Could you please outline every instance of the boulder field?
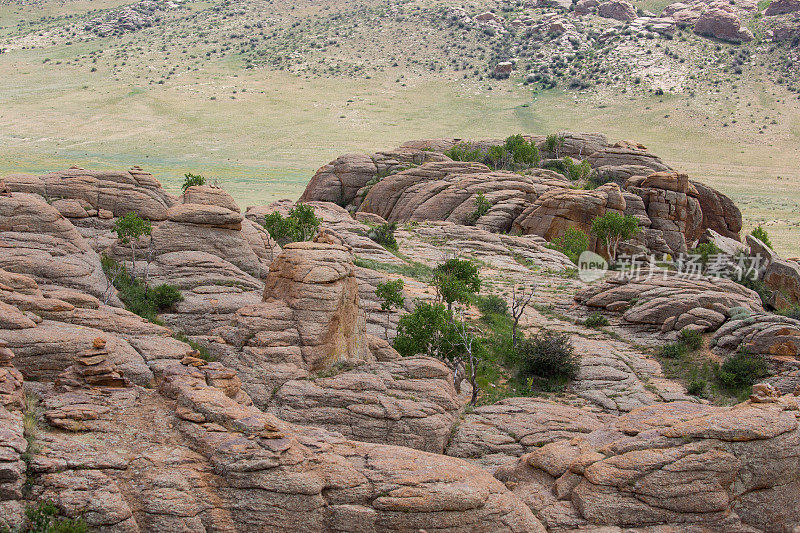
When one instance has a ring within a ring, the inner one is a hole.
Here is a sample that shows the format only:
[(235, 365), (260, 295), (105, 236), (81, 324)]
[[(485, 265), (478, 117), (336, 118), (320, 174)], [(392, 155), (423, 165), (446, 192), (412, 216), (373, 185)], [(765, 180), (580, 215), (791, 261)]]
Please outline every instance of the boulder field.
[[(77, 168), (41, 176), (11, 175), (0, 181), (0, 530), (25, 527), (25, 509), (50, 500), (63, 516), (84, 520), (91, 532), (257, 532), (364, 532), (783, 532), (800, 530), (800, 431), (798, 425), (800, 322), (770, 312), (758, 293), (729, 280), (643, 273), (585, 282), (573, 276), (575, 264), (547, 242), (609, 210), (636, 216), (643, 232), (625, 245), (632, 250), (677, 253), (709, 239), (748, 255), (765, 255), (756, 276), (788, 302), (796, 297), (796, 263), (779, 258), (753, 236), (740, 242), (741, 216), (728, 197), (674, 170), (637, 143), (610, 143), (597, 134), (566, 134), (558, 155), (586, 161), (609, 183), (583, 190), (555, 170), (501, 171), (479, 163), (452, 161), (445, 153), (457, 139), (412, 141), (393, 151), (343, 156), (319, 170), (301, 198), (322, 221), (314, 239), (279, 246), (261, 224), (271, 212), (287, 213), (295, 203), (288, 200), (242, 210), (222, 188), (199, 184), (175, 198), (145, 171), (93, 172)], [(487, 292), (508, 299), (511, 288), (536, 287), (519, 324), (524, 333), (551, 329), (569, 336), (580, 359), (576, 376), (564, 391), (536, 397), (506, 397), (469, 406), (470, 386), (455, 379), (453, 366), (425, 354), (404, 358), (392, 347), (399, 316), (436, 295), (425, 272), (453, 255), (474, 260)], [(745, 402), (720, 406), (688, 393), (683, 382), (669, 378), (648, 346), (676, 338), (688, 328), (709, 340), (708, 358), (721, 361), (744, 348), (769, 358), (772, 373)], [(107, 269), (110, 261), (134, 270), (138, 277), (175, 286), (182, 298), (149, 321), (126, 309)], [(131, 211), (151, 223), (152, 233), (133, 244), (117, 239), (113, 224)], [(403, 278), (404, 307), (387, 316), (374, 292), (380, 281)], [(397, 253), (370, 239), (371, 229), (396, 221)], [(608, 329), (589, 329), (582, 320), (595, 311), (609, 318)], [(476, 222), (470, 219), (476, 196), (482, 193), (492, 205)], [(491, 148), (500, 141), (482, 140), (473, 145)]]

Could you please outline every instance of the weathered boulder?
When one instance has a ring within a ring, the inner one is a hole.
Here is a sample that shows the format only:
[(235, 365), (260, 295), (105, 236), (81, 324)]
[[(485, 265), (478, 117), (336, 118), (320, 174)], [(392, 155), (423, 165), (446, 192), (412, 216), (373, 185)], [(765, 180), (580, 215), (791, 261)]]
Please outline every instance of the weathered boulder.
[(608, 0), (600, 3), (597, 7), (597, 14), (602, 17), (614, 19), (620, 21), (631, 21), (637, 18), (636, 10), (631, 3), (626, 0)]
[(555, 188), (565, 188), (569, 185), (564, 177), (552, 172), (540, 170), (528, 176), (504, 171), (492, 172), (484, 164), (465, 162), (443, 162), (426, 164), (388, 176), (371, 187), (358, 210), (376, 214), (390, 222), (403, 221), (443, 220), (461, 224), (468, 222), (475, 209), (475, 198), (482, 192), (492, 206), (487, 214), (476, 221), (476, 225), (492, 231), (501, 232), (509, 230), (515, 218), (533, 201), (546, 191)]
[(70, 222), (38, 195), (22, 193), (14, 193), (8, 196), (0, 196), (0, 269), (27, 274), (42, 284), (74, 288), (101, 298), (108, 286), (101, 267), (99, 258)]
[(748, 42), (754, 39), (752, 32), (748, 28), (742, 27), (741, 21), (734, 11), (731, 5), (723, 2), (715, 2), (702, 11), (693, 28), (694, 32), (699, 35), (715, 38), (734, 43)]
[(220, 335), (226, 343), (215, 348), (223, 352), (222, 360), (240, 373), (246, 390), (258, 404), (265, 405), (275, 387), (290, 379), (301, 378), (330, 367), (335, 363), (372, 360), (364, 335), (365, 321), (359, 307), (358, 284), (355, 275), (352, 254), (345, 246), (315, 242), (289, 243), (271, 265), (265, 281), (264, 299), (262, 303), (243, 306), (236, 311), (231, 324), (219, 328), (211, 335)]
[[(577, 227), (590, 236), (591, 221), (607, 212), (624, 212), (626, 206), (622, 191), (618, 185), (611, 183), (590, 191), (566, 188), (556, 189), (542, 194), (535, 202), (524, 210), (515, 220), (513, 229), (522, 233), (538, 235), (549, 241), (562, 236), (569, 227)], [(592, 247), (598, 244), (592, 240)]]
[(150, 174), (135, 166), (129, 171), (89, 171), (77, 168), (38, 176), (22, 175), (10, 175), (5, 178), (6, 186), (12, 191), (35, 193), (44, 197), (56, 199), (60, 198), (77, 200), (97, 211), (106, 210), (118, 217), (133, 212), (144, 218), (155, 221), (166, 220), (168, 210), (176, 200), (163, 190), (160, 183)]
[(730, 320), (717, 330), (712, 341), (714, 352), (723, 355), (730, 355), (744, 348), (751, 354), (757, 354), (772, 359), (777, 370), (784, 366), (781, 362), (789, 362), (795, 367), (800, 366), (794, 362), (800, 354), (800, 321), (783, 316), (766, 313), (742, 313), (742, 315)]
[(730, 317), (732, 308), (743, 307), (753, 312), (764, 312), (759, 295), (731, 280), (713, 277), (689, 276), (669, 271), (653, 271), (631, 276), (615, 276), (589, 287), (575, 295), (575, 300), (587, 306), (622, 313), (623, 320), (630, 324), (649, 325), (665, 333), (686, 328), (701, 331), (714, 331)]
[(432, 161), (444, 161), (449, 159), (441, 153), (408, 146), (403, 146), (393, 151), (379, 152), (371, 155), (360, 153), (346, 154), (319, 169), (309, 183), (300, 199), (301, 202), (317, 201), (334, 203), (343, 206), (354, 202), (358, 192), (370, 182), (412, 166)]
[(765, 16), (772, 16), (785, 14), (800, 11), (800, 0), (773, 0), (764, 12)]
[(618, 167), (628, 165), (632, 165), (650, 168), (654, 172), (660, 172), (672, 170), (660, 158), (650, 153), (643, 146), (633, 143), (620, 142), (608, 147), (600, 149), (593, 153), (588, 155), (586, 159), (591, 164), (592, 168), (611, 167)]
[(782, 307), (788, 307), (792, 305), (800, 304), (800, 266), (797, 262), (777, 259), (772, 259), (764, 272), (762, 280), (769, 289), (780, 294), (779, 302), (783, 303)]
[(404, 446), (441, 454), (460, 411), (460, 400), (454, 388), (452, 371), (438, 359), (420, 358), (402, 358), (392, 362), (364, 364), (331, 376), (323, 372), (318, 378), (286, 382), (276, 393), (268, 409), (281, 419), (298, 424), (321, 427), (360, 441)]
[(527, 503), (549, 530), (582, 529), (602, 526), (639, 527), (647, 523), (650, 527), (705, 528), (728, 531), (788, 531), (800, 524), (800, 510), (793, 503), (800, 495), (798, 468), (800, 462), (797, 402), (792, 395), (763, 403), (746, 402), (732, 408), (677, 402), (638, 409), (588, 435), (550, 444), (520, 458), (516, 465), (500, 470), (494, 475), (514, 487), (515, 493)]
[(626, 190), (634, 193), (641, 197), (649, 219), (651, 229), (659, 230), (674, 255), (687, 251), (687, 245), (697, 241), (701, 234), (702, 214), (696, 191), (685, 174), (673, 172), (657, 172), (644, 177), (640, 176), (630, 178), (626, 185)]
[(741, 212), (731, 199), (722, 193), (702, 183), (692, 180), (690, 184), (694, 189), (702, 214), (702, 229), (712, 229), (724, 237), (739, 240), (742, 227), (742, 217)]

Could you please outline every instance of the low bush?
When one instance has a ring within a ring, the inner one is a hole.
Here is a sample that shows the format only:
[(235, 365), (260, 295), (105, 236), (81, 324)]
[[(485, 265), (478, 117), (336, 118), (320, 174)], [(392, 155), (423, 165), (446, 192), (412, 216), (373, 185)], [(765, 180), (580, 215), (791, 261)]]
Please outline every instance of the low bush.
[(584, 232), (578, 228), (574, 227), (570, 227), (565, 232), (563, 236), (555, 238), (546, 246), (549, 248), (554, 249), (566, 255), (573, 263), (577, 264), (579, 256), (589, 248), (589, 236)]
[(743, 348), (723, 362), (719, 369), (718, 378), (722, 385), (730, 389), (737, 389), (751, 386), (761, 379), (769, 375), (769, 367), (765, 358), (757, 354), (753, 354)]
[(598, 310), (585, 319), (584, 324), (587, 327), (594, 328), (598, 328), (603, 327), (608, 325), (608, 321), (606, 317), (602, 315)]
[(186, 173), (184, 181), (182, 185), (182, 190), (185, 192), (189, 187), (194, 186), (204, 185), (206, 182), (205, 178), (201, 175), (191, 174), (193, 173)]
[(476, 305), (484, 317), (491, 315), (499, 315), (503, 316), (508, 314), (508, 304), (502, 297), (495, 295), (489, 295), (485, 296), (476, 296), (475, 301)]
[(708, 264), (709, 260), (712, 256), (717, 255), (721, 253), (721, 249), (712, 242), (698, 244), (694, 249), (688, 251), (689, 255), (694, 255), (699, 256), (700, 263), (704, 266)]
[(465, 225), (474, 226), (481, 217), (488, 213), (492, 206), (492, 205), (488, 200), (483, 193), (479, 193), (474, 201), (475, 209), (470, 214), (465, 222)]
[(687, 391), (690, 395), (699, 397), (703, 397), (706, 391), (707, 383), (704, 379), (694, 379), (689, 382), (687, 387)]
[(780, 310), (778, 313), (782, 315), (796, 320), (800, 320), (800, 305), (795, 304), (791, 307), (784, 309)]
[[(113, 279), (113, 283), (118, 292), (118, 296), (125, 305), (126, 309), (154, 323), (159, 323), (157, 316), (159, 312), (166, 310), (183, 299), (179, 290), (174, 286), (167, 284), (163, 284), (153, 287), (149, 287), (140, 279), (132, 277), (123, 266), (107, 256), (103, 256), (100, 261), (104, 271), (109, 278)], [(121, 272), (116, 275), (112, 274), (114, 270)]]
[(703, 346), (703, 338), (701, 334), (697, 331), (688, 329), (683, 329), (680, 333), (680, 340), (688, 349), (693, 350), (697, 350)]
[(770, 249), (774, 249), (773, 248), (771, 241), (766, 231), (761, 225), (759, 225), (751, 231), (751, 235), (759, 240)]
[(72, 519), (63, 516), (59, 508), (50, 501), (43, 501), (34, 506), (28, 507), (25, 512), (26, 524), (20, 531), (23, 533), (84, 533), (88, 531), (86, 523), (81, 519)]
[(519, 338), (517, 346), (517, 367), (519, 375), (522, 379), (534, 384), (545, 385), (541, 388), (550, 388), (554, 385), (564, 385), (569, 380), (575, 377), (579, 368), (579, 358), (576, 354), (568, 334), (546, 330), (531, 337)]
[(683, 357), (688, 351), (686, 345), (680, 342), (664, 345), (662, 348), (661, 355), (666, 358), (671, 359), (677, 359)]
[(263, 225), (275, 242), (282, 246), (291, 242), (305, 241), (310, 240), (314, 237), (322, 221), (315, 216), (315, 208), (302, 203), (297, 203), (289, 212), (287, 217), (284, 218), (279, 212), (273, 212), (266, 216)]
[(390, 250), (396, 251), (399, 249), (399, 245), (394, 235), (397, 228), (397, 223), (385, 223), (372, 227), (367, 233), (368, 238)]

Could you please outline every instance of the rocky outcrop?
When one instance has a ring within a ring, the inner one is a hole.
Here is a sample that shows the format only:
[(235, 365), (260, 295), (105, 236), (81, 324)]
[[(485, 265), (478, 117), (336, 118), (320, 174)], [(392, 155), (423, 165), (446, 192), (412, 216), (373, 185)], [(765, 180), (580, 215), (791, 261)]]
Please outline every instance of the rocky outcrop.
[(25, 464), (22, 458), (28, 447), (24, 434), (22, 413), (24, 406), (23, 379), (21, 373), (15, 369), (12, 363), (14, 355), (5, 342), (0, 338), (0, 438), (0, 488), (0, 528), (12, 529), (19, 526), (23, 508), (21, 503), (23, 486), (26, 480)]
[(620, 21), (631, 21), (637, 18), (636, 10), (631, 3), (626, 0), (608, 0), (600, 3), (597, 7), (597, 12), (599, 16), (606, 18), (614, 19)]
[(773, 0), (764, 12), (764, 15), (769, 16), (781, 15), (800, 11), (800, 0)]
[[(590, 191), (585, 191), (566, 188), (549, 191), (541, 196), (518, 216), (514, 223), (514, 229), (526, 234), (538, 235), (550, 241), (563, 235), (568, 228), (577, 227), (590, 236), (591, 221), (607, 212), (623, 213), (626, 205), (622, 192), (618, 185), (611, 183)], [(593, 247), (598, 243), (593, 242)]]
[(774, 314), (740, 312), (735, 318), (730, 320), (717, 330), (712, 340), (715, 352), (721, 355), (729, 355), (743, 349), (752, 354), (757, 354), (773, 360), (777, 370), (781, 370), (785, 363), (794, 368), (798, 368), (797, 358), (800, 354), (800, 321)]
[(731, 5), (723, 2), (715, 2), (702, 11), (699, 17), (694, 24), (694, 32), (699, 35), (715, 38), (734, 43), (748, 42), (754, 39), (752, 32), (748, 29), (742, 26), (741, 22)]
[(346, 205), (354, 201), (358, 192), (370, 182), (412, 166), (420, 165), (427, 162), (448, 160), (443, 154), (412, 147), (402, 147), (392, 151), (375, 153), (370, 155), (361, 153), (347, 154), (320, 168), (309, 183), (300, 199), (301, 202), (315, 201), (330, 202), (340, 205)]
[[(14, 174), (6, 177), (5, 182), (11, 191), (34, 193), (46, 198), (75, 200), (91, 214), (97, 215), (98, 210), (107, 210), (117, 217), (133, 212), (142, 217), (155, 221), (166, 220), (167, 210), (175, 203), (175, 199), (165, 192), (158, 181), (150, 174), (135, 166), (128, 172), (90, 171), (78, 168), (38, 176)], [(62, 204), (63, 207), (70, 205), (70, 211), (76, 211), (74, 203)]]
[(680, 402), (637, 409), (589, 435), (549, 444), (519, 459), (517, 464), (500, 470), (494, 475), (514, 487), (513, 492), (526, 502), (550, 531), (557, 531), (589, 528), (593, 526), (707, 528), (729, 531), (788, 531), (800, 524), (800, 511), (793, 504), (800, 489), (797, 477), (799, 433), (797, 402), (792, 395), (763, 403), (746, 403), (730, 408)]
[(460, 411), (461, 402), (454, 388), (452, 371), (438, 359), (420, 358), (401, 358), (395, 361), (370, 363), (330, 376), (323, 372), (320, 377), (286, 382), (276, 393), (271, 402), (270, 411), (281, 419), (298, 424), (321, 427), (360, 441), (404, 446), (441, 454)]
[(13, 272), (23, 273), (31, 276), (41, 284), (74, 288), (97, 297), (102, 297), (106, 290), (107, 284), (97, 255), (68, 220), (36, 194), (14, 193), (7, 196), (0, 196), (0, 268)]
[(551, 171), (541, 170), (532, 175), (522, 175), (510, 172), (491, 172), (484, 164), (465, 162), (428, 163), (390, 176), (372, 186), (360, 205), (360, 211), (376, 214), (390, 222), (404, 221), (442, 220), (462, 224), (468, 221), (475, 209), (475, 199), (481, 192), (492, 205), (488, 213), (476, 221), (476, 226), (502, 233), (511, 228), (514, 220), (528, 205), (545, 192), (553, 188), (566, 188), (568, 184), (564, 177)]
[(634, 177), (629, 179), (625, 189), (641, 197), (652, 229), (658, 230), (669, 248), (675, 254), (686, 252), (689, 246), (700, 237), (703, 218), (696, 191), (690, 183), (686, 175), (673, 172), (657, 172), (644, 177)]
[(732, 200), (722, 193), (702, 183), (692, 180), (689, 185), (694, 188), (702, 216), (702, 228), (712, 230), (727, 238), (739, 240), (742, 227), (742, 217), (741, 213)]
[(773, 258), (765, 270), (762, 278), (765, 285), (771, 290), (776, 292), (776, 302), (777, 306), (782, 308), (800, 304), (800, 266), (797, 262), (778, 259)]
[(210, 335), (222, 337), (224, 343), (213, 346), (221, 355), (222, 361), (239, 372), (248, 392), (259, 405), (265, 405), (276, 387), (291, 379), (304, 378), (311, 373), (330, 368), (334, 363), (372, 360), (365, 333), (365, 321), (359, 307), (358, 284), (355, 275), (352, 255), (346, 246), (316, 242), (289, 243), (272, 264), (265, 282), (263, 303), (243, 306), (236, 311), (231, 324), (221, 327)]
[(703, 332), (716, 330), (730, 317), (732, 308), (742, 307), (754, 312), (763, 312), (758, 294), (731, 280), (720, 278), (688, 277), (679, 273), (664, 271), (655, 271), (633, 276), (616, 276), (594, 285), (576, 294), (575, 300), (587, 306), (622, 313), (623, 322), (633, 325), (647, 325), (666, 333), (686, 328)]
[(465, 415), (448, 444), (446, 455), (468, 459), (492, 470), (549, 443), (572, 439), (577, 436), (587, 434), (603, 427), (603, 415), (589, 410), (533, 398), (507, 398), (495, 404), (478, 407), (472, 413)]

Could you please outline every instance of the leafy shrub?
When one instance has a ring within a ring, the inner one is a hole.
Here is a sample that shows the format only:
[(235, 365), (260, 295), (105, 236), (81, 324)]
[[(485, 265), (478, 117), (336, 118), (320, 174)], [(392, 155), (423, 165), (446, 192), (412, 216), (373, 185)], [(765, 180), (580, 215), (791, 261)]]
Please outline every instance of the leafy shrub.
[(278, 212), (271, 213), (265, 217), (264, 226), (270, 235), (276, 242), (282, 246), (291, 242), (306, 241), (312, 239), (316, 233), (322, 221), (315, 216), (315, 208), (302, 203), (297, 203), (289, 212), (288, 216), (285, 218)]
[[(131, 276), (124, 267), (111, 258), (104, 255), (101, 259), (101, 265), (105, 273), (113, 281), (114, 287), (118, 290), (118, 295), (125, 305), (126, 309), (154, 323), (159, 323), (157, 315), (183, 299), (178, 289), (172, 285), (164, 284), (150, 288), (142, 281)], [(121, 272), (115, 276), (111, 273), (115, 271)]]
[(443, 360), (451, 360), (461, 352), (459, 335), (453, 324), (454, 320), (452, 312), (440, 303), (418, 302), (414, 311), (401, 317), (398, 324), (397, 334), (393, 342), (394, 348), (403, 356), (426, 355)]
[(190, 173), (186, 173), (184, 181), (182, 185), (182, 190), (185, 192), (189, 187), (203, 185), (207, 182), (202, 175), (198, 175)]
[(606, 246), (609, 257), (612, 261), (616, 258), (619, 243), (636, 235), (640, 231), (638, 219), (632, 215), (624, 214), (614, 211), (608, 211), (602, 215), (595, 218), (592, 223), (591, 229), (592, 233), (600, 239)]
[(81, 519), (71, 519), (63, 516), (57, 506), (50, 501), (44, 501), (35, 506), (28, 507), (25, 512), (27, 523), (21, 532), (28, 533), (84, 533), (88, 531), (86, 523)]
[(565, 143), (565, 137), (562, 135), (555, 134), (551, 134), (546, 137), (544, 145), (545, 150), (553, 154), (558, 158), (559, 151)]
[(523, 168), (528, 168), (538, 166), (541, 160), (540, 154), (537, 145), (532, 141), (528, 142), (522, 135), (517, 134), (507, 138), (504, 146), (507, 151), (511, 154), (514, 164)]
[(750, 317), (751, 313), (750, 309), (740, 306), (736, 306), (738, 307), (733, 307), (729, 310), (730, 320), (742, 320)]
[(688, 349), (693, 350), (697, 350), (703, 346), (703, 338), (701, 334), (697, 331), (688, 329), (683, 329), (680, 333), (680, 340)]
[(508, 305), (504, 298), (497, 295), (488, 295), (486, 296), (480, 296), (476, 298), (476, 305), (484, 317), (491, 315), (499, 315), (503, 316), (508, 314)]
[(399, 245), (394, 235), (397, 228), (397, 223), (386, 223), (370, 228), (367, 234), (368, 238), (388, 249), (398, 251)]
[(761, 356), (757, 354), (752, 354), (744, 348), (729, 358), (719, 367), (718, 378), (722, 385), (730, 389), (740, 388), (750, 386), (769, 374), (769, 367), (767, 361)]
[(531, 337), (519, 339), (517, 347), (517, 360), (518, 372), (523, 379), (542, 379), (546, 381), (564, 382), (575, 377), (579, 368), (579, 358), (575, 353), (569, 336), (565, 333), (546, 330)]
[(598, 310), (584, 320), (584, 325), (591, 328), (598, 328), (603, 327), (608, 325), (608, 321), (606, 317), (602, 315)]
[(479, 193), (474, 200), (475, 210), (470, 214), (465, 222), (465, 225), (474, 226), (477, 221), (486, 214), (488, 213), (492, 206), (492, 205), (488, 200), (483, 193)]
[(461, 142), (457, 144), (443, 153), (454, 161), (469, 162), (482, 162), (486, 156), (486, 152), (470, 143)]
[(687, 391), (690, 395), (699, 397), (703, 397), (705, 394), (707, 383), (704, 379), (692, 379), (689, 383), (687, 387)]
[(759, 240), (770, 249), (774, 249), (773, 248), (772, 244), (768, 235), (761, 225), (759, 225), (751, 231), (751, 235)]
[(689, 255), (696, 255), (700, 257), (700, 263), (704, 266), (708, 264), (710, 257), (720, 254), (722, 252), (720, 248), (715, 244), (711, 242), (698, 244), (694, 249), (689, 251)]
[(793, 306), (779, 311), (779, 314), (796, 320), (800, 320), (800, 305), (795, 304)]
[(671, 359), (677, 359), (683, 357), (688, 352), (686, 345), (682, 343), (678, 342), (678, 343), (667, 344), (662, 347), (661, 355), (666, 358)]
[(571, 227), (566, 230), (564, 235), (553, 239), (546, 247), (559, 251), (567, 256), (572, 262), (577, 264), (580, 254), (589, 249), (589, 238), (587, 234), (578, 228)]

